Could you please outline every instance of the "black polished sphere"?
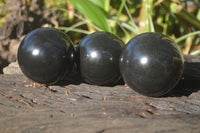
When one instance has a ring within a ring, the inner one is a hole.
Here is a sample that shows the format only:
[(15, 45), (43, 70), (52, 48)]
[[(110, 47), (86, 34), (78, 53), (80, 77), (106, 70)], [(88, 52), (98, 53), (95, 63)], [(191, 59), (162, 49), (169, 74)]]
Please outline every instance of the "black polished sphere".
[(174, 88), (177, 83), (180, 79), (183, 71), (184, 63), (183, 56), (177, 44), (169, 37), (162, 34), (156, 33), (144, 33), (137, 36), (130, 40), (126, 46), (123, 50), (120, 56), (120, 69), (122, 76), (124, 80), (127, 84), (129, 86), (134, 90), (144, 95), (151, 96), (161, 96), (167, 93)]
[(119, 58), (122, 48), (124, 44), (119, 38), (114, 35), (110, 33), (104, 32), (96, 32), (94, 33), (89, 35), (84, 38), (81, 43), (78, 49), (78, 62), (80, 63), (77, 63), (80, 68), (80, 71), (83, 78), (87, 83), (104, 86), (105, 85), (114, 85), (121, 78), (119, 70)]
[(19, 65), (23, 73), (29, 78), (39, 83), (46, 84), (55, 84), (71, 71), (72, 67), (73, 67), (74, 57), (74, 49), (72, 43), (70, 39), (67, 35), (60, 31), (54, 28), (40, 28), (33, 31), (26, 36), (21, 43), (18, 49), (18, 55), (17, 55)]

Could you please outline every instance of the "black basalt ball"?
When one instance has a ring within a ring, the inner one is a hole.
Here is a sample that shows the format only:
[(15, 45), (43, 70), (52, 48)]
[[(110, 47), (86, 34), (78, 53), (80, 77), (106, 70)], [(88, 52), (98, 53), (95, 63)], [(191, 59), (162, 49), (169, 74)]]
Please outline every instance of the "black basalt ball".
[(127, 84), (129, 86), (134, 90), (144, 95), (151, 96), (161, 96), (167, 93), (174, 88), (177, 83), (180, 79), (183, 71), (184, 64), (184, 60), (181, 51), (176, 43), (169, 37), (165, 35), (158, 33), (144, 33), (137, 36), (130, 40), (126, 46), (123, 50), (120, 57), (120, 69), (122, 76), (124, 80)]
[(122, 48), (124, 44), (119, 38), (114, 35), (110, 33), (104, 32), (96, 32), (94, 33), (89, 35), (84, 38), (80, 44), (80, 45), (78, 49), (78, 62), (80, 63), (77, 63), (80, 68), (80, 72), (83, 78), (87, 83), (104, 86), (107, 85), (111, 86), (118, 82), (121, 77), (119, 69), (119, 58)]
[(70, 39), (67, 35), (60, 31), (54, 28), (40, 28), (33, 31), (26, 36), (22, 41), (18, 49), (18, 54), (17, 56), (19, 65), (23, 73), (29, 78), (39, 83), (44, 84), (55, 84), (70, 72), (73, 66), (74, 60), (74, 49), (72, 43)]

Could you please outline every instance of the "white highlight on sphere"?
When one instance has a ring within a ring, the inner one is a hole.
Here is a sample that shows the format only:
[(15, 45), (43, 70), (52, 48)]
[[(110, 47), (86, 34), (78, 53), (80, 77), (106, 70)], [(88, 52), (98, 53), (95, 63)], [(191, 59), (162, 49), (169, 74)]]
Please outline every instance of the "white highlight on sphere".
[(93, 58), (96, 58), (97, 56), (97, 54), (94, 50), (91, 54), (90, 52), (90, 56)]
[(148, 61), (148, 58), (146, 57), (142, 57), (140, 60), (141, 64), (145, 65)]
[(34, 49), (36, 50), (33, 50), (32, 54), (35, 56), (37, 56), (39, 54), (39, 50), (38, 49)]

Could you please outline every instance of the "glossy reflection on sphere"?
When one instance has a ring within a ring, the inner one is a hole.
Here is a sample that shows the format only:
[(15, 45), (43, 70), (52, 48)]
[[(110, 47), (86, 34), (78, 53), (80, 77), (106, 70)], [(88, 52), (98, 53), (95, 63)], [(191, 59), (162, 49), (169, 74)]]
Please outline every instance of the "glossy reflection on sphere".
[(127, 45), (122, 52), (120, 58), (120, 69), (122, 76), (124, 80), (131, 88), (140, 93), (144, 95), (151, 96), (161, 96), (165, 94), (175, 87), (181, 76), (182, 75), (184, 63), (183, 58), (181, 51), (175, 42), (169, 37), (162, 34), (156, 33), (143, 33), (130, 40)]
[(123, 44), (124, 45), (122, 41), (114, 35), (110, 33), (104, 32), (98, 32), (91, 34), (84, 38), (81, 43), (78, 49), (78, 55), (79, 61), (78, 65), (80, 66), (80, 70), (81, 74), (85, 81), (91, 84), (100, 85), (112, 85), (116, 83), (120, 78), (119, 65), (119, 58), (122, 48)]
[(46, 84), (54, 84), (60, 80), (67, 74), (69, 73), (73, 66), (74, 59), (74, 49), (72, 45), (72, 43), (68, 36), (66, 35), (62, 32), (56, 29), (52, 28), (40, 28), (33, 31), (26, 36), (21, 43), (18, 49), (18, 62), (21, 69), (24, 74), (31, 79), (39, 83)]

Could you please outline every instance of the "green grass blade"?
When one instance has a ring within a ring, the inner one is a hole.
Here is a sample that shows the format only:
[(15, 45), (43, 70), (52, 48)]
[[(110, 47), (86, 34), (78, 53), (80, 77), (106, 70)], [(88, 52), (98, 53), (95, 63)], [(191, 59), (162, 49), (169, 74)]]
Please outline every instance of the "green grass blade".
[(153, 7), (152, 9), (153, 4), (153, 0), (143, 0), (143, 5), (145, 8), (145, 18), (144, 23), (145, 21), (145, 28), (147, 33), (147, 31), (150, 32), (155, 32), (153, 23), (152, 19), (152, 15), (151, 17), (152, 13)]
[(130, 33), (120, 24), (122, 23), (118, 23), (120, 27), (125, 34), (125, 38), (126, 40), (125, 45), (131, 38)]
[(189, 54), (194, 55), (200, 55), (200, 50), (197, 50), (191, 53)]
[(148, 28), (150, 32), (155, 32), (154, 26), (153, 23), (152, 18), (150, 14), (148, 14), (147, 18), (148, 16), (148, 22), (149, 26), (148, 24), (149, 27)]
[(197, 32), (193, 32), (180, 37), (181, 38), (178, 38), (174, 41), (177, 43), (178, 43), (186, 39), (191, 36), (195, 35), (200, 34), (200, 31), (195, 31)]
[(88, 23), (84, 22), (86, 21), (80, 21), (76, 23), (75, 24), (70, 26), (71, 28), (75, 28)]
[[(141, 33), (141, 31), (137, 25), (135, 23), (133, 19), (133, 17), (132, 17), (127, 5), (126, 6), (126, 2), (124, 6), (125, 6), (125, 9), (130, 20), (131, 20), (131, 24), (133, 28), (131, 29), (133, 29), (132, 33), (133, 31), (136, 36), (138, 34)], [(122, 1), (123, 0), (121, 0), (121, 1)]]
[(86, 30), (76, 28), (66, 27), (58, 27), (59, 30), (64, 30), (66, 33), (70, 31), (82, 33), (86, 34), (90, 34), (92, 33)]
[(123, 0), (121, 3), (119, 10), (117, 14), (117, 15), (114, 26), (113, 33), (116, 34), (117, 30), (117, 26), (119, 19), (121, 13), (123, 9), (126, 2), (126, 0)]
[[(123, 40), (125, 37), (126, 42), (125, 42), (126, 44), (128, 40), (129, 41), (131, 38), (130, 33), (128, 33), (131, 31), (126, 28), (124, 28), (126, 27), (121, 24), (123, 23), (119, 21), (118, 24), (122, 31), (124, 32), (125, 36), (123, 36)], [(112, 23), (116, 22), (115, 21), (115, 19), (109, 19), (108, 21)], [(128, 32), (128, 31), (129, 31), (129, 32)]]
[(111, 32), (111, 28), (109, 26), (107, 22), (107, 17), (104, 11), (103, 11), (96, 5), (89, 0), (69, 0), (76, 8), (80, 13), (88, 17), (92, 23), (93, 22), (96, 25), (101, 29), (104, 31)]
[(122, 22), (121, 25), (125, 28), (132, 32), (136, 35), (139, 34), (138, 30), (131, 25), (125, 22)]

